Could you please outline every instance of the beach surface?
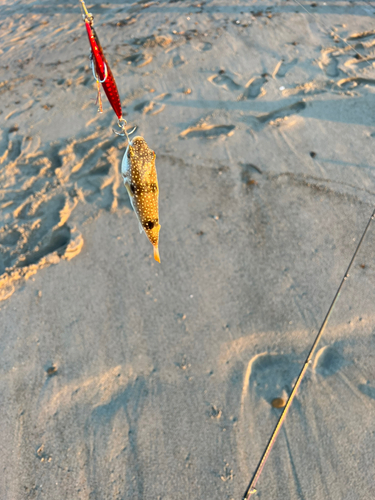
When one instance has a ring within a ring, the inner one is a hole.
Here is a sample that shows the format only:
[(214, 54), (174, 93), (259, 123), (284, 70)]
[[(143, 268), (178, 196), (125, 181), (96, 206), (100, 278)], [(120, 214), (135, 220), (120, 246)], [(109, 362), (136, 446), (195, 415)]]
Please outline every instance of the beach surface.
[[(88, 40), (78, 1), (0, 1), (0, 500), (241, 500), (282, 409), (273, 407), (274, 398), (287, 399), (374, 207), (375, 195), (375, 5), (366, 1), (175, 1), (95, 1), (87, 4), (119, 90), (129, 129), (134, 126), (155, 153), (160, 191), (160, 265), (152, 259), (152, 245), (140, 231), (119, 171), (127, 140), (113, 134), (117, 120), (103, 92), (103, 114), (97, 113), (96, 86), (90, 67)], [(373, 221), (319, 346), (260, 479), (256, 498), (263, 500), (368, 500), (375, 497), (374, 461), (375, 381), (375, 225)]]

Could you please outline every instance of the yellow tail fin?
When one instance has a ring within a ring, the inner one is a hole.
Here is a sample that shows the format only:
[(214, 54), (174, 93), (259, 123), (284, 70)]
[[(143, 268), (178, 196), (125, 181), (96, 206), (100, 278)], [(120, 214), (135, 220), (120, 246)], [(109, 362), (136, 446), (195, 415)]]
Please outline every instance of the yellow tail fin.
[(158, 246), (154, 246), (154, 259), (158, 262), (160, 263), (160, 258)]

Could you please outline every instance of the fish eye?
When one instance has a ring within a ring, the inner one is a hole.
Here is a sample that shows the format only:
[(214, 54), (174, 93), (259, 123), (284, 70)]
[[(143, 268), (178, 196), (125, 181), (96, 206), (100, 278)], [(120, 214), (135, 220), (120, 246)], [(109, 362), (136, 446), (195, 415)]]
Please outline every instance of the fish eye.
[(155, 224), (153, 224), (155, 223), (151, 221), (147, 221), (143, 223), (144, 228), (150, 230), (152, 230), (153, 229)]

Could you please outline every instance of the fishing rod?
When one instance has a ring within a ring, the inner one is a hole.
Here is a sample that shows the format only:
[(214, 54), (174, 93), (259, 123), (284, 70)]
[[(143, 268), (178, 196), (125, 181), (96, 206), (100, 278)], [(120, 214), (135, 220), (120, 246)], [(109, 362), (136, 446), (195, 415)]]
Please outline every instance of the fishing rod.
[[(349, 276), (349, 272), (363, 242), (371, 223), (375, 218), (375, 208), (369, 219), (344, 275), (333, 299), (326, 315), (304, 363), (293, 388), (290, 394), (283, 410), (259, 461), (252, 478), (242, 499), (247, 500), (258, 491), (255, 488), (264, 467), (284, 422), (287, 416), (289, 410), (297, 393), (299, 387), (311, 362), (320, 340), (324, 332), (333, 309), (339, 297), (344, 284)], [(328, 28), (313, 14), (306, 9), (298, 0), (294, 0), (305, 12), (324, 27), (327, 33)], [(340, 40), (362, 58), (363, 56), (356, 50), (354, 46), (349, 43), (335, 32), (335, 34)]]
[(282, 412), (271, 436), (256, 469), (243, 498), (243, 500), (248, 500), (256, 491), (255, 486), (259, 478), (270, 453), (283, 424), (307, 369), (311, 361), (328, 322), (331, 313), (338, 299), (343, 286), (349, 276), (349, 272), (361, 246), (367, 232), (371, 223), (375, 218), (375, 209), (374, 209), (368, 221), (365, 229), (357, 246), (345, 273), (338, 288), (322, 324), (306, 359), (290, 395)]

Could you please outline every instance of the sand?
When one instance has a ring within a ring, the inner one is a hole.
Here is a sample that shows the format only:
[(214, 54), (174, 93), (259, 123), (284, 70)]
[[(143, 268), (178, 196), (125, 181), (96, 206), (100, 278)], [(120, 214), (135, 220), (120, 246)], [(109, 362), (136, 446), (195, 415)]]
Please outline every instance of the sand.
[[(151, 243), (141, 234), (119, 172), (127, 141), (111, 132), (117, 120), (103, 93), (103, 114), (97, 113), (95, 84), (89, 66), (89, 46), (77, 1), (2, 1), (0, 9), (0, 405), (0, 500), (40, 499), (97, 500), (180, 500), (241, 499), (281, 410), (271, 405), (275, 398), (287, 398), (374, 206), (375, 76), (374, 4), (364, 1), (301, 2), (311, 15), (293, 1), (112, 2), (87, 4), (119, 88), (129, 127), (136, 125), (156, 154), (160, 194), (160, 265), (153, 261)], [(258, 499), (368, 500), (374, 497), (375, 341), (374, 333), (375, 229), (372, 225), (278, 440), (258, 484)]]

